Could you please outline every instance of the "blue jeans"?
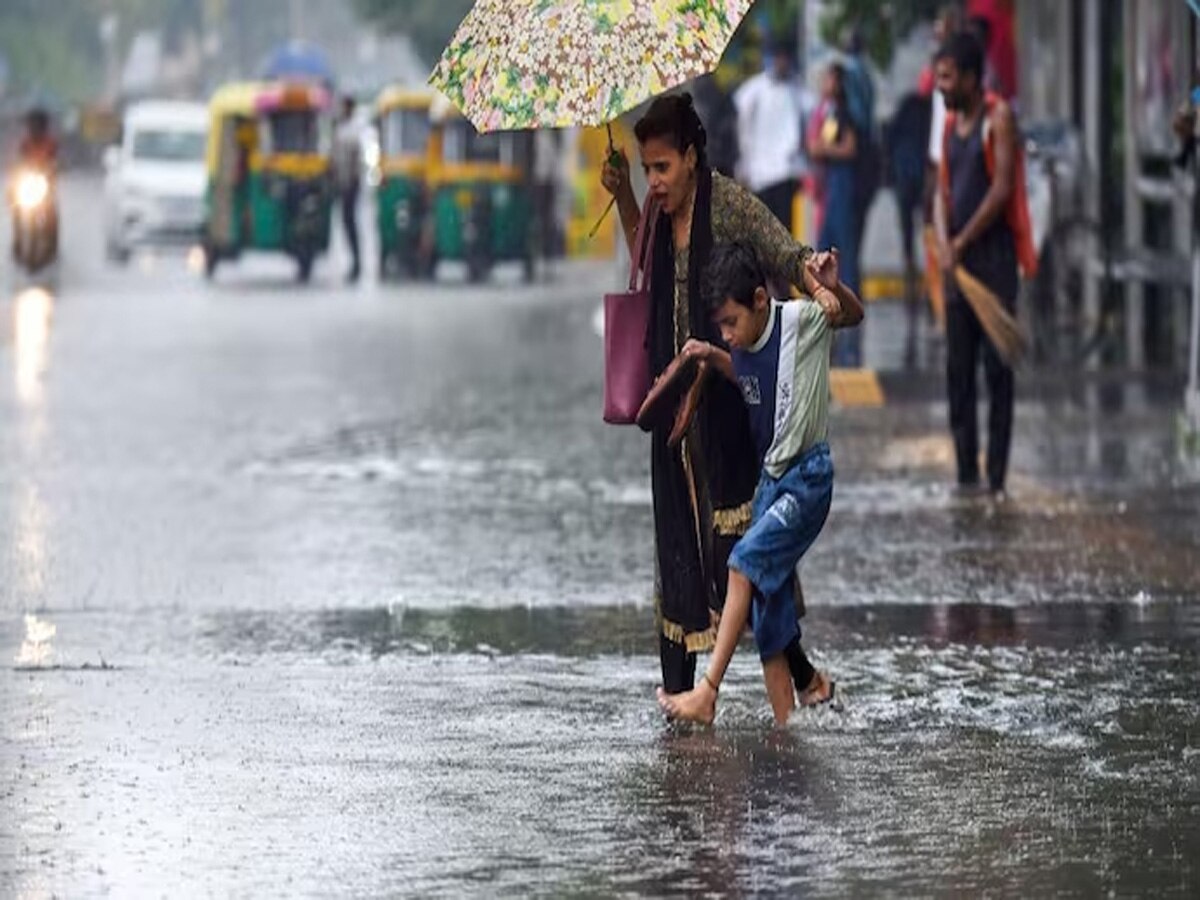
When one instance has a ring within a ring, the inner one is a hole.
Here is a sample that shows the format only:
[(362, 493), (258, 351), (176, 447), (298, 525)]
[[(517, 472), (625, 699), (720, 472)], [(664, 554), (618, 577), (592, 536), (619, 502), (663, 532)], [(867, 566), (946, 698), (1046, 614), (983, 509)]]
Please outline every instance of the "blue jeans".
[(820, 533), (827, 518), (831, 503), (834, 472), (828, 445), (822, 442), (813, 446), (794, 462), (781, 478), (776, 479), (763, 472), (753, 502), (751, 527), (731, 551), (728, 566), (746, 577), (753, 584), (751, 623), (761, 658), (765, 660), (781, 653), (791, 641), (799, 636), (794, 589), (795, 567)]

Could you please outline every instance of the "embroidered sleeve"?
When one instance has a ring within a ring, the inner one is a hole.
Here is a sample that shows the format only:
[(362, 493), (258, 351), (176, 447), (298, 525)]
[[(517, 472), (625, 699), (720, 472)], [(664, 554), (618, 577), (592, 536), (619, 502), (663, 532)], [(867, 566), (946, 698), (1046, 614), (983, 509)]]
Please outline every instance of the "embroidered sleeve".
[(803, 264), (815, 252), (813, 248), (796, 241), (784, 226), (756, 196), (730, 180), (714, 175), (714, 240), (719, 241), (744, 241), (753, 245), (768, 277), (803, 288)]

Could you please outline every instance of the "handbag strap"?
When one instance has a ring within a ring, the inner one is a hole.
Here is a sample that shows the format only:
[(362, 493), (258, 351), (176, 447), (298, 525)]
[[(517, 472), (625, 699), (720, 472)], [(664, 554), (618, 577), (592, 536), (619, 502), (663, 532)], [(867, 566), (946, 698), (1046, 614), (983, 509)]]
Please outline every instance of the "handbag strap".
[(641, 290), (649, 290), (655, 238), (659, 216), (659, 204), (647, 196), (635, 234), (628, 290), (632, 292), (639, 288), (638, 281), (639, 271), (642, 276)]

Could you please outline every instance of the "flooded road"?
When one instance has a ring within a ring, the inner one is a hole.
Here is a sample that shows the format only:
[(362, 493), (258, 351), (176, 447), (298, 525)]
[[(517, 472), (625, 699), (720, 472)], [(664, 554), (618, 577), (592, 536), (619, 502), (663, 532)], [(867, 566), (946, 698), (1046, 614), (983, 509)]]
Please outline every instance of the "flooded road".
[[(838, 478), (830, 522), (804, 567), (807, 644), (846, 690), (847, 711), (799, 714), (785, 731), (773, 730), (752, 651), (736, 657), (715, 731), (668, 729), (656, 712), (647, 446), (641, 435), (600, 422), (600, 346), (590, 323), (609, 271), (579, 266), (552, 285), (342, 286), (331, 263), (300, 291), (286, 262), (250, 260), (206, 285), (175, 256), (108, 270), (86, 217), (68, 224), (65, 266), (50, 290), (15, 284), (0, 323), (0, 886), (12, 896), (127, 894), (798, 893), (1196, 894), (1200, 817), (1200, 487), (1174, 452), (1177, 385), (1027, 374), (1019, 384), (1011, 499), (1001, 505), (952, 495), (953, 456), (936, 372), (883, 372), (886, 408), (838, 410), (831, 435)], [(867, 351), (883, 354), (892, 310), (874, 308)], [(96, 185), (80, 180), (65, 197), (86, 210)]]

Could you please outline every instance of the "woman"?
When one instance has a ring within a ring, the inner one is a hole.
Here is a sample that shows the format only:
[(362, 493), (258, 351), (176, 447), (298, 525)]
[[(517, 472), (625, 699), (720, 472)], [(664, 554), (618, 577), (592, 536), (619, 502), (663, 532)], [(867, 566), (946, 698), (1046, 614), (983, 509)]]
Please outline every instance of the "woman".
[[(693, 687), (697, 652), (711, 648), (726, 587), (726, 558), (750, 522), (750, 506), (759, 473), (744, 403), (737, 388), (724, 379), (708, 379), (697, 415), (683, 442), (674, 450), (667, 447), (665, 430), (653, 435), (651, 465), (657, 565), (656, 600), (664, 690), (674, 694)], [(651, 195), (661, 209), (653, 252), (652, 305), (649, 340), (651, 375), (657, 377), (692, 336), (721, 343), (701, 296), (700, 277), (714, 243), (738, 240), (752, 244), (771, 278), (811, 289), (803, 264), (813, 250), (798, 243), (758, 199), (707, 165), (706, 134), (688, 93), (658, 98), (634, 128)], [(626, 239), (631, 249), (641, 211), (630, 184), (628, 162), (622, 152), (617, 165), (605, 162), (602, 183), (616, 198)], [(828, 682), (813, 669), (797, 642), (787, 655), (790, 671), (804, 702), (818, 702), (824, 698)]]
[[(822, 83), (825, 114), (818, 128), (810, 135), (808, 148), (811, 159), (821, 167), (824, 190), (824, 212), (818, 237), (818, 246), (835, 247), (840, 251), (841, 275), (843, 282), (861, 297), (859, 262), (859, 230), (857, 226), (856, 161), (858, 153), (858, 137), (847, 112), (845, 70), (841, 64), (835, 62), (825, 72)], [(838, 334), (834, 349), (834, 365), (856, 367), (861, 366), (861, 329), (853, 329)]]

